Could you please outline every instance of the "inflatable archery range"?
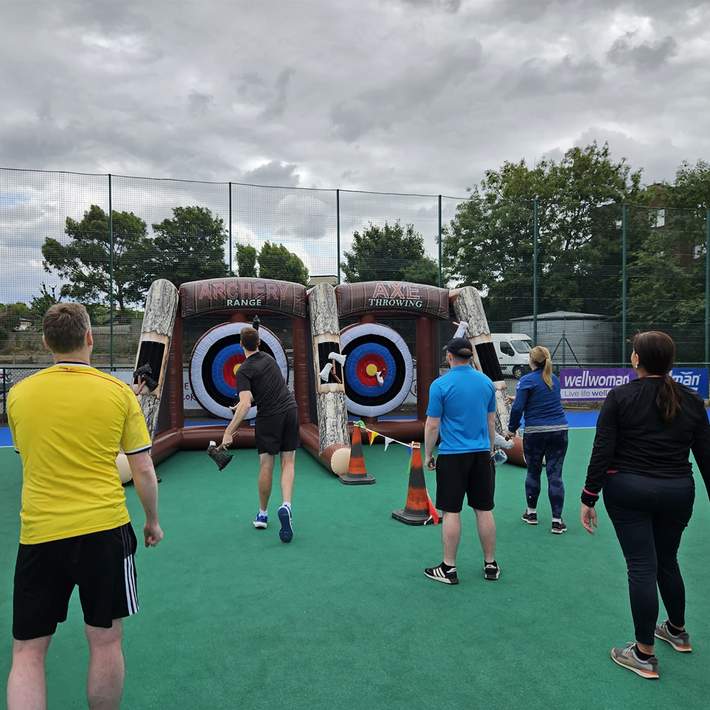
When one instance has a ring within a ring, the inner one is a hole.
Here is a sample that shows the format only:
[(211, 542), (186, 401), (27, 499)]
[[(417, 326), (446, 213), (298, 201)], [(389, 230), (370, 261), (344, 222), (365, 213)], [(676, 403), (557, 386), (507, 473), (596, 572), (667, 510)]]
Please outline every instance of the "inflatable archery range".
[[(319, 433), (317, 414), (321, 402), (316, 403), (311, 330), (307, 316), (307, 291), (302, 285), (275, 280), (231, 277), (183, 283), (175, 294), (174, 307), (164, 300), (147, 298), (144, 325), (159, 322), (163, 331), (170, 329), (158, 347), (145, 345), (149, 336), (142, 337), (136, 361), (136, 372), (141, 373), (149, 364), (153, 377), (161, 384), (145, 396), (150, 403), (153, 460), (157, 463), (179, 450), (205, 450), (211, 440), (220, 440), (238, 396), (236, 374), (246, 357), (240, 341), (240, 332), (259, 318), (260, 349), (275, 358), (284, 379), (293, 390), (298, 406), (300, 433), (305, 445), (314, 441), (319, 443), (310, 448), (318, 456), (321, 441), (328, 442), (320, 459), (334, 473), (348, 469), (349, 447), (345, 416), (340, 431), (331, 422)], [(237, 432), (234, 447), (253, 447), (255, 443), (253, 420), (257, 412), (254, 406)], [(197, 403), (198, 413), (189, 411), (194, 420), (186, 422), (185, 391)], [(330, 403), (338, 401), (338, 393), (327, 392), (320, 395), (325, 413)], [(328, 338), (329, 324), (326, 320), (320, 341)], [(338, 333), (334, 333), (336, 351)]]
[[(183, 283), (177, 291), (166, 281), (153, 283), (146, 303), (143, 330), (136, 360), (136, 372), (149, 372), (149, 388), (140, 400), (153, 437), (152, 455), (156, 464), (180, 449), (205, 450), (211, 440), (220, 440), (238, 396), (236, 374), (245, 357), (239, 334), (258, 316), (261, 350), (273, 356), (297, 401), (301, 444), (330, 471), (342, 477), (349, 469), (351, 421), (375, 424), (381, 436), (412, 441), (422, 441), (429, 386), (439, 374), (442, 357), (437, 328), (446, 321), (447, 339), (453, 336), (458, 320), (473, 344), (475, 365), (497, 383), (498, 399), (498, 431), (507, 430), (509, 407), (479, 293), (470, 287), (455, 291), (405, 282), (372, 282), (334, 286), (322, 283), (307, 291), (301, 284), (257, 278), (230, 277)], [(254, 447), (255, 441), (253, 422), (257, 408), (252, 408), (236, 435), (234, 447)], [(184, 393), (188, 390), (199, 408), (198, 420), (186, 422)], [(523, 464), (521, 441), (507, 454), (511, 463)]]

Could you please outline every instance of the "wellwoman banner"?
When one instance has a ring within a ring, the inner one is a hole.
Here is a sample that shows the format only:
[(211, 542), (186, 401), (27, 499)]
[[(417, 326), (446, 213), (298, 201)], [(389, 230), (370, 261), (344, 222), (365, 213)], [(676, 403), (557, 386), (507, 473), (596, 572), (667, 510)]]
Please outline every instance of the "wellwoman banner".
[[(569, 368), (560, 370), (561, 395), (563, 400), (590, 401), (596, 401), (605, 399), (610, 390), (617, 386), (625, 384), (636, 378), (636, 372), (631, 368)], [(708, 370), (704, 368), (675, 368), (671, 374), (676, 381), (692, 389), (703, 398), (708, 398)]]

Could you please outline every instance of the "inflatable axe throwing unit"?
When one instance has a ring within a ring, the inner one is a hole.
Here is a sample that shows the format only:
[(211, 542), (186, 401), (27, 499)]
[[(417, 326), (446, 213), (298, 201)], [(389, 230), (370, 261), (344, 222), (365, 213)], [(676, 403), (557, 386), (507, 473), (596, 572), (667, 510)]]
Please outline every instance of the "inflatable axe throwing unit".
[[(297, 402), (301, 442), (330, 471), (342, 477), (347, 473), (350, 456), (349, 418), (375, 422), (382, 436), (422, 441), (429, 386), (439, 374), (440, 353), (436, 335), (436, 322), (457, 319), (468, 324), (466, 333), (475, 348), (475, 365), (496, 381), (499, 391), (499, 430), (507, 428), (508, 405), (501, 386), (502, 378), (478, 292), (469, 287), (458, 291), (401, 282), (371, 282), (336, 286), (320, 284), (308, 291), (302, 285), (269, 279), (231, 277), (183, 283), (177, 291), (167, 280), (154, 282), (148, 296), (135, 370), (145, 372), (148, 363), (154, 388), (140, 400), (153, 437), (152, 455), (156, 464), (179, 449), (207, 449), (210, 440), (219, 441), (237, 399), (236, 372), (246, 357), (240, 343), (240, 332), (258, 316), (262, 350), (274, 357), (285, 380), (291, 384)], [(215, 419), (202, 426), (185, 426), (183, 369), (186, 364), (193, 394), (202, 409)], [(403, 337), (385, 321), (390, 317), (414, 320), (416, 339), (416, 363)], [(400, 421), (392, 413), (409, 397), (416, 382), (416, 414)], [(235, 447), (254, 447), (254, 428), (248, 420), (242, 424), (235, 438)], [(292, 371), (278, 332), (292, 338)], [(189, 359), (183, 357), (183, 341), (187, 330), (194, 343)], [(522, 464), (522, 449), (518, 441), (508, 460)], [(247, 419), (257, 415), (253, 407)]]

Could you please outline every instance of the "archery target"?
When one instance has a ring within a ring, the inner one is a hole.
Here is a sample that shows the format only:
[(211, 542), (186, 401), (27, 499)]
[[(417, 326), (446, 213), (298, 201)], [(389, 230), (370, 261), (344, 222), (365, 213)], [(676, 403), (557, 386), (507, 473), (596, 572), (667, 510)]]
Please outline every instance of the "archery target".
[(342, 331), (340, 339), (341, 351), (346, 357), (344, 372), (347, 409), (352, 413), (363, 416), (374, 417), (385, 414), (395, 409), (403, 403), (410, 391), (413, 379), (413, 363), (411, 354), (403, 338), (391, 328), (380, 324), (367, 323), (351, 326)]
[[(237, 380), (237, 371), (247, 358), (240, 342), (240, 333), (243, 328), (250, 327), (249, 323), (238, 322), (219, 325), (206, 332), (196, 343), (191, 358), (189, 372), (190, 382), (194, 395), (201, 407), (217, 417), (230, 420), (234, 414), (230, 408), (238, 401)], [(260, 350), (274, 357), (286, 382), (288, 379), (288, 362), (283, 348), (277, 337), (269, 330), (260, 325), (259, 332), (261, 342)], [(245, 419), (255, 418), (257, 408), (252, 405)]]

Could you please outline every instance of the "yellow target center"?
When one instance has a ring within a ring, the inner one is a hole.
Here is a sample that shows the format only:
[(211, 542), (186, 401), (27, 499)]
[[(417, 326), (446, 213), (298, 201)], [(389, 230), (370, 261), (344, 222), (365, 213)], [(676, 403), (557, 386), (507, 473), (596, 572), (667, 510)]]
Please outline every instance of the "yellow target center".
[(242, 363), (238, 363), (234, 366), (233, 370), (233, 374), (236, 375), (238, 370), (240, 367)]
[(366, 366), (366, 372), (368, 376), (373, 377), (377, 374), (377, 367), (375, 364), (371, 363)]

